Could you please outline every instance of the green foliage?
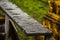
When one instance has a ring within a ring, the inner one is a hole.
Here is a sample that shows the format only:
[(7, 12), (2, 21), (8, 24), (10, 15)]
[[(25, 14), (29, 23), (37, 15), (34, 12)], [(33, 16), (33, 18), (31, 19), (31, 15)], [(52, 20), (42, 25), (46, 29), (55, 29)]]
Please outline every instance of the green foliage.
[(12, 2), (22, 9), (22, 10), (28, 14), (32, 17), (39, 21), (40, 22), (42, 22), (42, 19), (43, 15), (47, 13), (48, 9), (48, 5), (43, 2), (47, 2), (49, 0), (9, 0)]

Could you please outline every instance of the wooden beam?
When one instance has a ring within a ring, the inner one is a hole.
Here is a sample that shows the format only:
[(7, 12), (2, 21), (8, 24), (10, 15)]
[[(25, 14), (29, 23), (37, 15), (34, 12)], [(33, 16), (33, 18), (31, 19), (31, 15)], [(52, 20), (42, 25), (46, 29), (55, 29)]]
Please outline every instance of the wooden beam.
[[(44, 26), (32, 18), (24, 12), (14, 4), (13, 4), (10, 2), (5, 2), (1, 3), (1, 6), (0, 6), (3, 11), (4, 11), (7, 16), (8, 17), (16, 23), (19, 27), (20, 28), (27, 34), (25, 35), (35, 35), (33, 36), (41, 35), (45, 35), (49, 36), (47, 35), (51, 36), (52, 32), (46, 28), (44, 28)], [(7, 20), (8, 20), (8, 19), (7, 18)], [(47, 40), (47, 39), (46, 38), (46, 40)]]

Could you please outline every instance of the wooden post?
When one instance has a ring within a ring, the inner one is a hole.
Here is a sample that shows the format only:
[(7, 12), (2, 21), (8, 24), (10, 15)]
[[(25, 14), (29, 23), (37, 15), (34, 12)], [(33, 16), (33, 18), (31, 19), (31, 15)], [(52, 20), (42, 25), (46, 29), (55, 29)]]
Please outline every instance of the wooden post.
[(5, 15), (5, 34), (6, 32), (5, 40), (8, 40), (8, 36), (9, 28), (9, 19), (7, 15)]

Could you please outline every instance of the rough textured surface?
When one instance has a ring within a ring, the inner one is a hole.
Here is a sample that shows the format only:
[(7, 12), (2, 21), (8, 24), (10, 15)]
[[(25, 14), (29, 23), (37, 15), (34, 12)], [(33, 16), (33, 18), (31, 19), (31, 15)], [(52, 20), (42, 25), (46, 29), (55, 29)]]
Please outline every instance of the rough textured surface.
[(13, 4), (9, 2), (5, 2), (1, 4), (1, 8), (5, 11), (5, 13), (13, 19), (20, 27), (21, 28), (28, 34), (39, 34), (37, 33), (42, 34), (43, 32), (43, 34), (47, 33), (51, 33), (51, 31), (50, 31), (42, 26), (42, 25), (32, 18), (21, 10), (16, 6)]

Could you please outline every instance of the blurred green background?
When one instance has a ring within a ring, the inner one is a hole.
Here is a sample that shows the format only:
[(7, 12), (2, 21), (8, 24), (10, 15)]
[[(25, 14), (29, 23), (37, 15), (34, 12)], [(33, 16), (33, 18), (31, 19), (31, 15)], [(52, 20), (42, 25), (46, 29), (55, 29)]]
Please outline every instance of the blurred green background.
[[(48, 0), (10, 0), (11, 2), (15, 4), (25, 12), (32, 17), (38, 21), (42, 23), (43, 16), (46, 14), (47, 14), (48, 10)], [(2, 14), (3, 13), (0, 9), (0, 14)]]

